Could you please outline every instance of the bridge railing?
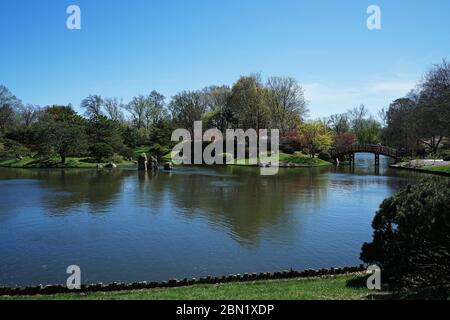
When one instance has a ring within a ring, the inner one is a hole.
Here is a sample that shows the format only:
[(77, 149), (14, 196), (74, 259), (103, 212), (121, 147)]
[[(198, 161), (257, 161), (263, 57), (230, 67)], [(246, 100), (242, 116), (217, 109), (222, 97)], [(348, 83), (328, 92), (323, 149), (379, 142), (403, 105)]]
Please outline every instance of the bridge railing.
[(332, 151), (332, 155), (338, 155), (351, 153), (358, 152), (366, 152), (382, 154), (397, 158), (399, 157), (399, 151), (396, 149), (385, 146), (369, 144), (356, 144), (358, 145), (353, 145), (346, 147), (333, 149)]

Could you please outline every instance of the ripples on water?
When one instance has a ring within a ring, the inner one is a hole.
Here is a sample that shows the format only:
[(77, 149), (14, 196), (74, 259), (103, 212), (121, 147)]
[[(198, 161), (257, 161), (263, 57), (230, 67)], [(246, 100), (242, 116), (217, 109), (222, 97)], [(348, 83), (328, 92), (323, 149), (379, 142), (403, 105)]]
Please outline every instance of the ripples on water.
[(160, 172), (154, 177), (132, 170), (97, 171), (93, 170), (38, 170), (0, 169), (0, 285), (19, 285), (65, 283), (67, 266), (74, 264), (81, 266), (83, 282), (146, 281), (236, 273), (327, 267), (359, 264), (359, 254), (362, 243), (371, 239), (371, 221), (380, 203), (403, 186), (416, 179), (417, 175), (387, 168), (386, 158), (379, 171), (373, 165), (373, 155), (360, 156), (354, 171), (349, 167), (282, 169), (276, 177), (261, 177), (257, 168), (176, 168), (172, 173)]

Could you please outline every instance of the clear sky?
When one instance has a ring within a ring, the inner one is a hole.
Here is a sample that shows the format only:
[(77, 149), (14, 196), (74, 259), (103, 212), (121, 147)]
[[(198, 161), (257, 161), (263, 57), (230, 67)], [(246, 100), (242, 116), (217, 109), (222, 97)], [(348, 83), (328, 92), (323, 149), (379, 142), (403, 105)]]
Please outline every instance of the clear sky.
[[(394, 99), (407, 93), (419, 81), (422, 74), (432, 65), (450, 57), (450, 1), (446, 0), (370, 0), (179, 0), (1, 0), (0, 5), (0, 82), (25, 102), (43, 105), (72, 103), (76, 108), (88, 94), (123, 98), (126, 103), (134, 96), (156, 90), (169, 97), (180, 91), (200, 89), (208, 85), (233, 84), (239, 76), (259, 72), (262, 76), (285, 75), (296, 77), (304, 88), (314, 118), (344, 111), (363, 103), (374, 113)], [(81, 7), (82, 30), (69, 31), (66, 27), (66, 9), (71, 3)], [(382, 30), (371, 31), (366, 28), (367, 7), (372, 4), (380, 5), (382, 15)]]

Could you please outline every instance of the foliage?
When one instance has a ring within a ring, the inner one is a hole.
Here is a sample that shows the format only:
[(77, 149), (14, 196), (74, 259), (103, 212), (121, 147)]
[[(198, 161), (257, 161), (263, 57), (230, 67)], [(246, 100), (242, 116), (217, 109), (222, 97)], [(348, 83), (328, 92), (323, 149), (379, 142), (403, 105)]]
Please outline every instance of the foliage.
[(125, 159), (128, 160), (132, 160), (134, 156), (134, 150), (130, 148), (125, 146), (120, 150), (119, 154)]
[(330, 153), (325, 151), (321, 151), (318, 156), (319, 159), (329, 162), (331, 162), (331, 157)]
[(385, 278), (388, 282), (427, 285), (437, 285), (450, 282), (450, 201), (450, 179), (444, 178), (428, 178), (415, 185), (410, 185), (392, 197), (385, 200), (381, 205), (372, 224), (374, 229), (373, 242), (365, 243), (362, 248), (361, 259), (367, 263), (379, 265), (382, 269)]
[(89, 149), (91, 156), (95, 158), (98, 162), (102, 162), (104, 160), (110, 160), (114, 154), (114, 151), (112, 147), (108, 144), (101, 142), (99, 143), (95, 143), (90, 146)]
[(229, 101), (231, 110), (237, 115), (235, 117), (238, 121), (238, 127), (245, 129), (253, 128), (258, 131), (260, 129), (267, 128), (269, 123), (269, 110), (267, 100), (269, 92), (262, 84), (259, 76), (248, 76), (242, 77), (233, 85)]
[(119, 152), (124, 147), (122, 135), (122, 128), (120, 124), (116, 121), (111, 120), (104, 116), (95, 116), (89, 120), (86, 127), (86, 131), (90, 145), (98, 143), (103, 143), (107, 144), (112, 147), (115, 152)]
[(84, 153), (87, 148), (87, 138), (85, 130), (85, 120), (77, 114), (70, 106), (53, 106), (47, 108), (44, 112), (42, 120), (36, 125), (35, 129), (38, 133), (39, 140), (38, 147), (41, 154), (49, 156), (55, 153), (59, 155), (61, 159), (61, 163), (65, 164), (66, 158), (71, 155), (79, 155)]
[(169, 106), (174, 121), (176, 125), (180, 128), (186, 129), (193, 132), (193, 126), (195, 121), (201, 121), (206, 109), (202, 93), (198, 91), (184, 91), (174, 96)]
[(150, 146), (149, 151), (150, 155), (154, 156), (155, 157), (159, 160), (160, 160), (171, 151), (169, 148), (162, 146), (158, 144), (153, 144), (155, 145)]
[(152, 125), (149, 131), (149, 142), (145, 141), (145, 143), (149, 143), (150, 145), (154, 144), (158, 144), (169, 147), (174, 143), (171, 140), (171, 136), (174, 129), (173, 123), (169, 120), (167, 119), (163, 119)]
[(330, 116), (327, 121), (328, 126), (334, 131), (337, 135), (347, 133), (351, 131), (349, 116), (349, 115), (345, 113), (343, 114), (335, 114)]
[(355, 142), (356, 141), (356, 137), (353, 133), (347, 132), (343, 132), (345, 133), (337, 133), (334, 137), (333, 142), (333, 146), (338, 149), (344, 148), (352, 146)]
[(270, 119), (270, 127), (273, 128), (279, 129), (281, 134), (294, 130), (304, 119), (308, 112), (307, 105), (304, 95), (303, 88), (298, 83), (296, 79), (291, 77), (272, 77), (268, 79), (266, 87), (268, 91), (267, 97)]
[(305, 122), (299, 126), (299, 133), (304, 145), (308, 148), (308, 151), (311, 157), (314, 158), (317, 152), (328, 149), (332, 145), (333, 135), (331, 131), (323, 122), (319, 121), (313, 121), (311, 122)]
[(280, 150), (283, 152), (292, 154), (296, 151), (300, 151), (302, 147), (302, 140), (299, 134), (298, 130), (291, 130), (283, 135), (280, 139)]

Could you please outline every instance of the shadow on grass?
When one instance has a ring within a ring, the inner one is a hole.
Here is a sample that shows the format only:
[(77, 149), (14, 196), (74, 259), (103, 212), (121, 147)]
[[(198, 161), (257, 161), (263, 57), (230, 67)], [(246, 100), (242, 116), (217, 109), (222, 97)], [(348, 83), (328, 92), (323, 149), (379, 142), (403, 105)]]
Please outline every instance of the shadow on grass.
[[(387, 287), (382, 290), (368, 295), (365, 299), (372, 300), (449, 300), (449, 293), (450, 285), (444, 285), (440, 286), (421, 288), (403, 288)], [(346, 287), (353, 288), (359, 288), (363, 289), (367, 288), (366, 283), (369, 275), (362, 275), (357, 277), (353, 278), (346, 283)]]
[(89, 158), (83, 158), (78, 160), (80, 161), (78, 162), (93, 164), (99, 163), (103, 163), (103, 162), (97, 159)]

